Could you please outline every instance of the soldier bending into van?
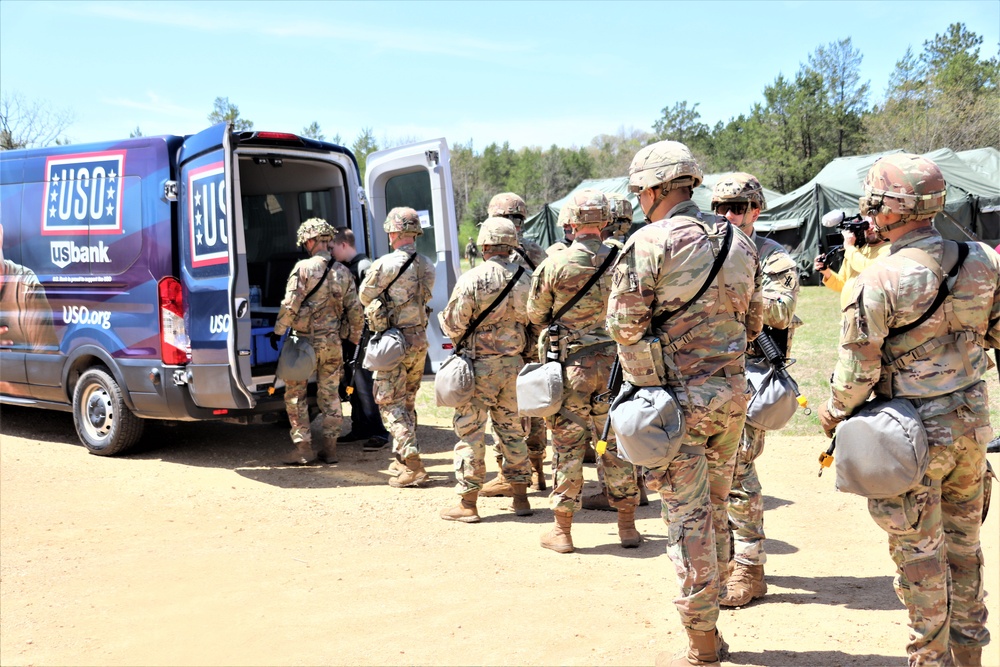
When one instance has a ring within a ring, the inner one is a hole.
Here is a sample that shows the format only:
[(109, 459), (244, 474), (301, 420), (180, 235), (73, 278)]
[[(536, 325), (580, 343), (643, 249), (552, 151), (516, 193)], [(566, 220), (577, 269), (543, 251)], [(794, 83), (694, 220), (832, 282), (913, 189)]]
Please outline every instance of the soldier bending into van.
[[(422, 378), (428, 346), (426, 330), (435, 275), (433, 264), (416, 250), (416, 238), (423, 233), (417, 211), (407, 207), (397, 207), (390, 211), (383, 226), (394, 251), (375, 260), (361, 284), (359, 298), (367, 308), (378, 296), (388, 304), (388, 326), (398, 329), (405, 339), (405, 353), (398, 367), (388, 371), (375, 371), (374, 376), (374, 396), (385, 424), (392, 437), (394, 458), (389, 470), (393, 474), (388, 483), (395, 488), (423, 486), (430, 480), (420, 459), (416, 436), (415, 398)], [(404, 273), (400, 271), (411, 255), (416, 255)], [(384, 294), (389, 286), (388, 299)]]
[[(342, 409), (338, 389), (343, 366), (342, 339), (357, 343), (361, 334), (363, 314), (353, 279), (346, 268), (332, 259), (327, 246), (334, 236), (334, 229), (323, 219), (315, 218), (302, 222), (297, 233), (297, 243), (309, 253), (310, 257), (296, 263), (291, 272), (270, 341), (275, 350), (281, 336), (290, 329), (297, 335), (306, 337), (316, 352), (317, 362), (317, 399), (323, 418), (319, 458), (328, 464), (337, 462), (337, 442), (342, 426)], [(317, 456), (312, 447), (308, 405), (306, 398), (308, 381), (287, 381), (285, 392), (286, 409), (291, 425), (291, 437), (295, 448), (283, 458), (283, 463), (304, 465), (313, 462)], [(321, 279), (320, 287), (313, 291)]]
[[(765, 329), (782, 352), (787, 356), (794, 326), (799, 322), (794, 315), (799, 289), (797, 266), (781, 245), (754, 232), (754, 223), (766, 205), (762, 188), (757, 178), (747, 173), (736, 172), (718, 181), (713, 192), (712, 209), (751, 238), (757, 248), (762, 275), (763, 317)], [(731, 575), (719, 600), (720, 606), (739, 607), (766, 594), (767, 586), (764, 580), (765, 540), (763, 525), (763, 494), (754, 463), (764, 449), (765, 431), (745, 423), (737, 455), (733, 480), (728, 499), (729, 522), (734, 538), (734, 561), (728, 564)], [(764, 362), (753, 347), (747, 357), (755, 362)]]
[(512, 487), (514, 512), (519, 516), (532, 515), (526, 492), (531, 472), (525, 440), (525, 429), (518, 413), (516, 379), (522, 365), (521, 353), (526, 343), (527, 317), (526, 308), (531, 274), (523, 271), (512, 289), (478, 326), (474, 333), (468, 333), (469, 324), (497, 299), (520, 268), (509, 259), (518, 238), (513, 223), (503, 218), (494, 217), (482, 222), (478, 237), (484, 263), (460, 277), (445, 309), (439, 316), (443, 332), (456, 343), (466, 335), (464, 349), (470, 350), (467, 356), (472, 359), (475, 381), (474, 395), (468, 403), (455, 408), (453, 423), (459, 441), (455, 446), (456, 490), (461, 497), (460, 505), (441, 511), (442, 519), (470, 523), (479, 522), (477, 499), (485, 477), (485, 430), (487, 419), (491, 419), (502, 457), (501, 464), (504, 477)]

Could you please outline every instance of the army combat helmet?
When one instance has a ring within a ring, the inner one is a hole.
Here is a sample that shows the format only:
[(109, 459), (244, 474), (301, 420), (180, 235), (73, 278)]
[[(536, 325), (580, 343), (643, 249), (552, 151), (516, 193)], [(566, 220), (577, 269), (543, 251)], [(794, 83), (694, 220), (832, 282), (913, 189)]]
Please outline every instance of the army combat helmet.
[(899, 222), (879, 227), (882, 232), (890, 230), (913, 220), (926, 219), (943, 210), (946, 198), (946, 184), (940, 168), (932, 161), (922, 156), (908, 153), (897, 153), (883, 157), (876, 161), (869, 171), (864, 183), (864, 193), (859, 200), (859, 208), (862, 215), (874, 216), (880, 213), (896, 213), (902, 215)]
[(320, 218), (312, 218), (302, 222), (297, 231), (296, 240), (299, 247), (303, 246), (307, 240), (315, 238), (324, 239), (328, 241), (332, 239), (335, 234), (335, 229), (324, 220)]
[(490, 201), (487, 208), (488, 216), (508, 218), (514, 222), (516, 228), (519, 230), (524, 221), (527, 217), (527, 206), (523, 199), (515, 193), (509, 192), (496, 194)]
[(407, 207), (397, 207), (390, 210), (384, 223), (383, 227), (385, 232), (393, 232), (418, 236), (423, 234), (418, 214), (414, 209)]
[(609, 200), (611, 221), (609, 225), (612, 234), (616, 236), (624, 236), (627, 232), (633, 220), (633, 208), (631, 202), (621, 194), (617, 193), (609, 193), (607, 196)]
[(694, 188), (701, 184), (704, 174), (686, 145), (675, 141), (660, 141), (640, 149), (634, 157), (629, 167), (629, 192), (638, 193), (652, 187), (661, 186), (664, 191), (686, 186)]
[(759, 210), (766, 209), (766, 204), (762, 186), (756, 177), (748, 173), (742, 172), (735, 172), (720, 179), (715, 185), (711, 202), (711, 207), (714, 212), (720, 203), (754, 203)]
[(611, 212), (608, 200), (604, 193), (595, 189), (587, 188), (573, 193), (564, 208), (567, 212), (567, 221), (575, 228), (586, 225), (592, 225), (602, 229), (611, 220)]
[(512, 247), (517, 247), (519, 243), (516, 230), (513, 222), (509, 219), (497, 216), (487, 218), (481, 225), (478, 236), (477, 243), (480, 247), (488, 245), (492, 246), (503, 245)]

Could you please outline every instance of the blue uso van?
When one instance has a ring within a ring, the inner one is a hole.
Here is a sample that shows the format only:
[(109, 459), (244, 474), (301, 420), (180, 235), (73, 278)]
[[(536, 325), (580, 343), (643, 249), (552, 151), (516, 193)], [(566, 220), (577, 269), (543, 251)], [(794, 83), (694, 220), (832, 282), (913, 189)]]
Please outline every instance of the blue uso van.
[[(390, 208), (403, 205), (418, 209), (425, 229), (416, 246), (437, 268), (431, 307), (443, 310), (460, 269), (447, 142), (440, 139), (374, 153), (367, 160), (366, 188), (362, 188), (356, 159), (347, 148), (283, 133), (234, 132), (224, 123), (190, 136), (145, 137), (107, 143), (0, 152), (0, 267), (0, 399), (2, 403), (71, 411), (80, 440), (95, 454), (112, 455), (124, 452), (141, 438), (145, 419), (228, 421), (247, 424), (273, 420), (284, 410), (282, 384), (274, 375), (277, 358), (268, 341), (291, 268), (303, 256), (294, 238), (301, 221), (315, 216), (353, 229), (360, 249), (375, 258), (391, 249), (381, 224)], [(449, 341), (431, 317), (429, 362), (434, 371), (448, 353)]]

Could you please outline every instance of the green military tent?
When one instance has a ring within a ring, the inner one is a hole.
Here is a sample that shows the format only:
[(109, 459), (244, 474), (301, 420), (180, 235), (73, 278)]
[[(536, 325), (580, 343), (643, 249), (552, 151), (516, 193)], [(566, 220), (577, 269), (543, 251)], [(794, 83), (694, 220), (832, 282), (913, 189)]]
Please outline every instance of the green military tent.
[[(628, 192), (628, 177), (604, 179), (589, 179), (583, 181), (567, 195), (561, 199), (544, 205), (538, 213), (528, 218), (524, 225), (524, 235), (545, 248), (555, 242), (563, 239), (563, 231), (558, 223), (559, 212), (572, 194), (582, 189), (596, 189), (608, 194), (621, 194), (629, 200), (633, 208), (633, 228), (645, 224), (645, 217), (639, 207), (636, 195)], [(710, 211), (712, 191), (717, 181), (727, 174), (706, 174), (702, 184), (693, 192), (693, 200), (704, 211)], [(782, 197), (779, 193), (765, 189), (764, 193), (767, 201)]]
[[(852, 215), (857, 213), (864, 178), (871, 166), (879, 157), (900, 151), (889, 151), (884, 153), (838, 158), (829, 163), (809, 182), (784, 196), (768, 201), (768, 208), (762, 213), (755, 226), (757, 232), (775, 239), (791, 251), (803, 274), (811, 274), (814, 257), (831, 245), (825, 233), (837, 231), (823, 228), (820, 221), (827, 212), (840, 209)], [(1000, 240), (1000, 220), (997, 212), (1000, 205), (1000, 180), (970, 167), (960, 155), (949, 149), (941, 149), (924, 155), (940, 166), (947, 183), (947, 198), (945, 211), (934, 218), (935, 227), (947, 238), (958, 240), (978, 239), (994, 245)], [(989, 152), (973, 156), (989, 167)]]

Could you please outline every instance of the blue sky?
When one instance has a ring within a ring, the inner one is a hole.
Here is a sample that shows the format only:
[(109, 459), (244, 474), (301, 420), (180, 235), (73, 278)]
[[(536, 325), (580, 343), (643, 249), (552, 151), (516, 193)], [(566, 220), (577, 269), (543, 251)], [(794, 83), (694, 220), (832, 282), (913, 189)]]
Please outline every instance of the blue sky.
[(749, 110), (779, 73), (792, 76), (817, 46), (850, 36), (864, 56), (862, 69), (875, 97), (882, 95), (895, 62), (912, 46), (915, 52), (952, 22), (961, 22), (985, 38), (981, 55), (995, 56), (1000, 38), (1000, 1), (817, 2), (423, 2), (381, 3), (285, 2), (159, 3), (89, 2), (53, 3), (0, 1), (0, 88), (74, 111), (75, 120), (66, 132), (73, 142), (123, 138), (138, 125), (145, 134), (188, 134), (204, 128), (215, 96), (227, 96), (258, 129), (297, 131), (317, 120), (328, 138), (339, 132), (347, 144), (367, 125), (382, 139), (447, 137), (451, 143), (473, 141), (478, 151), (494, 140), (515, 146), (586, 146), (595, 135), (631, 127), (648, 130), (663, 108), (683, 99), (698, 104), (704, 122), (711, 124)]

